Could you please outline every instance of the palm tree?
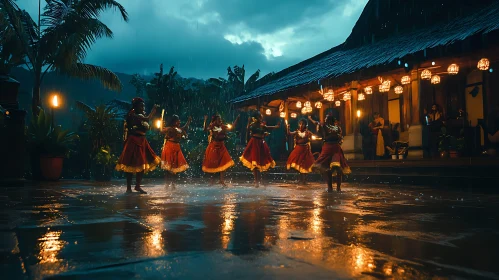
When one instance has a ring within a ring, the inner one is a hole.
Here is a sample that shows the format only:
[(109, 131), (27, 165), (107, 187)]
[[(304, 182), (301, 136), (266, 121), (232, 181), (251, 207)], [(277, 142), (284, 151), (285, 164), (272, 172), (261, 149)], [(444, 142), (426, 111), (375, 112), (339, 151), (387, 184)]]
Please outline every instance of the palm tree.
[(26, 65), (34, 74), (32, 109), (33, 113), (37, 114), (40, 103), (40, 87), (44, 76), (48, 71), (52, 71), (83, 79), (98, 79), (107, 88), (121, 92), (122, 85), (116, 74), (103, 67), (83, 63), (89, 49), (98, 39), (103, 37), (112, 38), (113, 32), (103, 23), (98, 18), (103, 11), (112, 8), (119, 10), (122, 18), (128, 22), (128, 14), (122, 5), (113, 0), (46, 0), (44, 11), (40, 16), (37, 24), (25, 10), (21, 10), (12, 0), (0, 0), (0, 10), (9, 26), (14, 31), (24, 53), (27, 59)]

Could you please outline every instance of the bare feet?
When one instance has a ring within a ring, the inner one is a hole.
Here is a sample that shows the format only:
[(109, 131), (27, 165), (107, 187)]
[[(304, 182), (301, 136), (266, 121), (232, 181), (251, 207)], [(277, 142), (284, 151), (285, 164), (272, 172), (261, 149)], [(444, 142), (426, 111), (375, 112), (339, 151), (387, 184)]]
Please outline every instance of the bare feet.
[(136, 186), (134, 189), (137, 191), (142, 194), (147, 194), (147, 192), (143, 190), (140, 186)]
[(336, 190), (338, 191), (336, 192), (341, 192), (341, 190), (340, 186), (337, 186)]
[(126, 191), (127, 194), (132, 193), (132, 191), (131, 187), (128, 187)]
[(219, 181), (219, 185), (220, 183), (224, 188), (228, 186), (227, 185), (224, 181)]

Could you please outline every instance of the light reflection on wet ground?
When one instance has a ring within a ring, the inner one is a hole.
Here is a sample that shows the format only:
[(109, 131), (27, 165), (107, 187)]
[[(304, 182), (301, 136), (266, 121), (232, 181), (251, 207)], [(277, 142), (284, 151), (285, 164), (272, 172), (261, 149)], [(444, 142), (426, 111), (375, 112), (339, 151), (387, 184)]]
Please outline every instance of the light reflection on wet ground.
[(345, 184), (343, 193), (325, 193), (321, 184), (301, 187), (291, 184), (272, 184), (260, 189), (251, 188), (249, 184), (236, 184), (228, 189), (202, 185), (200, 181), (180, 185), (175, 189), (166, 188), (158, 182), (147, 187), (148, 195), (125, 195), (119, 181), (101, 185), (85, 182), (62, 182), (55, 184), (6, 188), (0, 199), (0, 253), (5, 279), (125, 279), (196, 278), (241, 279), (265, 278), (307, 279), (311, 278), (436, 279), (499, 279), (499, 224), (499, 196), (442, 191), (402, 186), (372, 186)]

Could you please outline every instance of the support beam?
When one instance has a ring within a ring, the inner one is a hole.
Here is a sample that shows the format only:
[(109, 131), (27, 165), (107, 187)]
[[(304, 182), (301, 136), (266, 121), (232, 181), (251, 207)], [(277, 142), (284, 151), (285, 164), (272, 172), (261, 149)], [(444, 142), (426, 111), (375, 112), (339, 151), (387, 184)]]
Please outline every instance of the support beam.
[(423, 158), (423, 136), (425, 128), (421, 122), (421, 83), (420, 78), (418, 74), (418, 69), (411, 70), (411, 80), (410, 91), (411, 100), (410, 98), (411, 106), (410, 104), (411, 112), (411, 119), (410, 126), (408, 130), (409, 146), (408, 158), (416, 159)]
[(351, 100), (345, 102), (345, 125), (347, 132), (345, 133), (344, 142), (342, 148), (347, 159), (363, 159), (362, 144), (362, 137), (359, 132), (359, 119), (356, 114), (358, 105), (358, 89), (359, 85), (357, 81), (352, 81), (350, 87), (349, 92), (351, 95)]

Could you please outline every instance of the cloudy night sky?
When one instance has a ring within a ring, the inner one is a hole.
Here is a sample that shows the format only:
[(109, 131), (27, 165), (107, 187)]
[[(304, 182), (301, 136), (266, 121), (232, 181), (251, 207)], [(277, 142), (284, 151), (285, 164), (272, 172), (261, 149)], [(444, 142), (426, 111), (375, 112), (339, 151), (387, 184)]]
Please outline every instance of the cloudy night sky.
[[(114, 31), (114, 39), (99, 39), (89, 53), (86, 62), (103, 66), (115, 71), (129, 74), (138, 73), (146, 75), (156, 72), (162, 62), (166, 69), (173, 65), (181, 76), (207, 79), (211, 77), (225, 77), (227, 66), (244, 65), (247, 70), (246, 79), (253, 72), (260, 68), (262, 76), (272, 71), (276, 72), (333, 47), (345, 41), (368, 0), (127, 0), (119, 0), (129, 13), (129, 23), (124, 22), (115, 11), (110, 10), (101, 16), (101, 20)], [(38, 15), (38, 0), (17, 0), (18, 5), (30, 13), (36, 19)]]

